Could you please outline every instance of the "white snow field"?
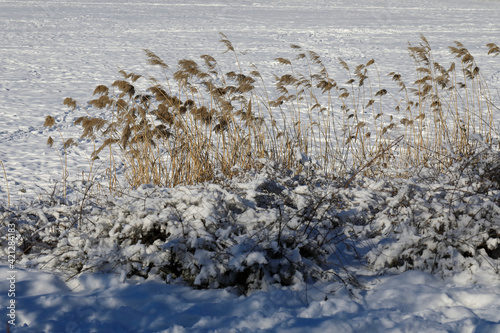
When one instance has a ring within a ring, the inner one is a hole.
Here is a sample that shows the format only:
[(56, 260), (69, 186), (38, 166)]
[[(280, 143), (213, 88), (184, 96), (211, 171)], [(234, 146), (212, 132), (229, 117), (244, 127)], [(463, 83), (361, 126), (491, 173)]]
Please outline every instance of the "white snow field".
[[(1, 331), (20, 332), (481, 332), (500, 332), (500, 193), (498, 186), (485, 189), (483, 171), (476, 173), (466, 168), (441, 176), (425, 176), (392, 182), (358, 177), (349, 188), (336, 188), (320, 179), (314, 188), (294, 177), (265, 171), (230, 181), (230, 185), (208, 184), (165, 189), (144, 185), (119, 198), (103, 197), (100, 206), (84, 206), (80, 191), (68, 189), (68, 201), (47, 206), (43, 199), (56, 197), (61, 188), (62, 170), (57, 148), (47, 147), (47, 137), (60, 134), (43, 126), (46, 115), (54, 116), (64, 138), (78, 138), (81, 130), (70, 123), (77, 116), (61, 103), (69, 96), (86, 105), (98, 84), (108, 84), (120, 78), (119, 70), (158, 77), (158, 71), (147, 64), (144, 48), (152, 51), (169, 63), (210, 53), (223, 65), (236, 66), (219, 41), (221, 31), (231, 40), (242, 64), (254, 64), (268, 79), (280, 68), (274, 58), (294, 56), (290, 43), (318, 53), (327, 67), (338, 68), (338, 56), (353, 66), (375, 58), (382, 77), (393, 70), (410, 79), (416, 71), (407, 51), (408, 42), (418, 44), (422, 33), (431, 44), (436, 57), (450, 60), (448, 45), (460, 40), (475, 57), (494, 97), (498, 97), (500, 85), (499, 57), (487, 56), (487, 43), (500, 43), (500, 1), (445, 0), (441, 1), (298, 0), (132, 1), (0, 1), (0, 162), (0, 220), (1, 224), (0, 283)], [(285, 253), (291, 274), (278, 271), (284, 261), (272, 262), (265, 254), (281, 245), (271, 238), (281, 216), (289, 216), (287, 229), (279, 225), (279, 237), (286, 229), (291, 241), (318, 230), (333, 234), (332, 245), (318, 237)], [(68, 184), (82, 183), (82, 173), (88, 172), (91, 143), (83, 140), (67, 154)], [(245, 290), (226, 286), (217, 277), (228, 270), (255, 273), (254, 268), (260, 266), (263, 276), (258, 285), (245, 285)], [(188, 248), (188, 259), (199, 264), (182, 280), (174, 269), (162, 271), (161, 263), (172, 259), (174, 248)], [(162, 219), (170, 222), (162, 230), (165, 238), (132, 242), (135, 231), (155, 231)], [(9, 261), (10, 248), (23, 237), (31, 242), (15, 262)], [(318, 204), (310, 217), (317, 225), (304, 231), (296, 218), (303, 217), (311, 204)], [(343, 203), (333, 207), (323, 204), (325, 192)], [(226, 243), (231, 258), (219, 257), (218, 240)], [(322, 257), (330, 266), (321, 271), (312, 261)], [(216, 223), (230, 220), (238, 224), (238, 230)], [(346, 226), (338, 235), (331, 225)], [(319, 255), (300, 250), (307, 245)], [(485, 163), (499, 161), (493, 154)], [(212, 222), (218, 230), (208, 234)], [(498, 127), (499, 110), (493, 116)], [(334, 210), (331, 218), (320, 220)], [(306, 275), (317, 279), (302, 280)]]

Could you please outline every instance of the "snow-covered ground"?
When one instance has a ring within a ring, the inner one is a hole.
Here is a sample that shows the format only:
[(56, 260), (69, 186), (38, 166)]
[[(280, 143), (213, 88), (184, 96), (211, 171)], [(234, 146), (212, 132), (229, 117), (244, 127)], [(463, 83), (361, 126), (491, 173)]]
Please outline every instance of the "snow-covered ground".
[[(500, 1), (445, 1), (293, 0), (263, 1), (236, 0), (198, 1), (0, 1), (0, 157), (7, 175), (9, 191), (1, 169), (0, 184), (0, 208), (6, 204), (10, 193), (11, 206), (20, 207), (53, 191), (54, 183), (61, 180), (61, 165), (56, 149), (47, 147), (46, 140), (54, 131), (43, 127), (45, 116), (54, 115), (65, 138), (78, 137), (79, 131), (68, 124), (74, 116), (61, 102), (68, 96), (84, 103), (89, 100), (95, 85), (110, 83), (119, 77), (118, 69), (147, 75), (152, 70), (146, 63), (143, 49), (151, 50), (170, 63), (208, 53), (225, 63), (234, 67), (234, 58), (222, 54), (225, 49), (219, 42), (219, 32), (225, 33), (234, 45), (243, 64), (252, 63), (269, 76), (279, 68), (274, 58), (292, 55), (289, 44), (297, 44), (320, 53), (326, 66), (336, 67), (338, 56), (350, 64), (366, 63), (371, 57), (376, 60), (382, 76), (391, 71), (398, 71), (405, 77), (413, 76), (414, 68), (407, 54), (407, 42), (418, 43), (420, 34), (426, 35), (437, 56), (448, 56), (447, 46), (456, 40), (462, 42), (476, 58), (492, 91), (500, 88), (500, 71), (497, 58), (487, 57), (485, 43), (500, 43)], [(247, 296), (239, 296), (232, 290), (198, 290), (177, 284), (169, 285), (154, 277), (144, 281), (107, 273), (86, 273), (70, 279), (71, 273), (41, 271), (17, 265), (12, 269), (4, 262), (0, 267), (2, 323), (8, 320), (6, 307), (13, 298), (16, 302), (16, 326), (11, 326), (11, 332), (207, 332), (211, 331), (370, 332), (500, 332), (500, 284), (498, 274), (476, 272), (474, 279), (464, 274), (446, 277), (415, 271), (399, 274), (360, 277), (364, 289), (347, 288), (337, 283), (298, 284), (292, 287), (269, 286), (268, 291), (256, 291)], [(68, 160), (69, 180), (81, 180), (81, 174), (88, 171), (88, 145), (82, 141), (71, 153)], [(15, 270), (15, 298), (9, 295), (11, 270)]]
[[(235, 295), (223, 290), (199, 290), (152, 281), (140, 283), (122, 282), (114, 275), (99, 274), (83, 275), (69, 283), (52, 274), (20, 268), (17, 274), (19, 295), (15, 295), (18, 301), (18, 325), (29, 324), (29, 328), (17, 328), (12, 332), (256, 332), (260, 331), (295, 332), (499, 332), (500, 304), (498, 285), (485, 285), (471, 286), (446, 283), (427, 273), (412, 271), (393, 277), (385, 276), (369, 281), (369, 289), (351, 295), (344, 289), (340, 289), (325, 300), (325, 294), (332, 292), (328, 287), (293, 290), (285, 288), (257, 292), (248, 297)], [(9, 274), (3, 265), (0, 270), (3, 277)], [(0, 300), (6, 305), (7, 299), (3, 294)]]

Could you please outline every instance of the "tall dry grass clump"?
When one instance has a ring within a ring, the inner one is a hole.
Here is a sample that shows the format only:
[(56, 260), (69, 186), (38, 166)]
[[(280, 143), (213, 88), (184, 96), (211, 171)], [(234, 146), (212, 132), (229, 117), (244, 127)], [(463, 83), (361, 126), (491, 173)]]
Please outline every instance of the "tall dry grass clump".
[[(494, 124), (493, 113), (495, 106), (492, 101), (487, 83), (472, 55), (461, 42), (454, 42), (454, 46), (449, 46), (450, 53), (458, 60), (448, 65), (444, 66), (435, 61), (430, 45), (425, 37), (421, 35), (421, 43), (417, 46), (409, 45), (409, 52), (416, 64), (416, 71), (418, 78), (408, 89), (397, 73), (390, 73), (393, 79), (400, 87), (404, 96), (397, 106), (404, 118), (400, 120), (405, 137), (404, 144), (400, 146), (400, 152), (404, 167), (437, 163), (439, 168), (445, 168), (456, 160), (471, 156), (476, 150), (480, 141), (491, 145), (493, 138), (498, 138), (497, 124)], [(489, 54), (498, 54), (498, 47), (494, 44), (488, 44)]]
[[(399, 73), (388, 73), (400, 92), (381, 86), (380, 76), (374, 59), (352, 68), (339, 57), (339, 65), (348, 77), (347, 82), (337, 82), (331, 75), (318, 54), (292, 44), (297, 56), (292, 60), (280, 57), (274, 60), (282, 66), (282, 73), (275, 76), (272, 86), (255, 67), (247, 71), (240, 63), (233, 45), (225, 35), (221, 33), (221, 41), (235, 58), (237, 65), (233, 70), (223, 71), (214, 57), (202, 54), (200, 63), (190, 59), (181, 59), (174, 69), (152, 51), (145, 50), (148, 63), (162, 70), (163, 80), (120, 71), (123, 78), (115, 81), (110, 86), (98, 85), (94, 91), (95, 99), (90, 101), (86, 116), (78, 118), (74, 123), (82, 127), (82, 138), (91, 138), (97, 143), (91, 158), (96, 159), (106, 151), (112, 176), (122, 162), (127, 180), (131, 187), (146, 183), (166, 186), (213, 181), (220, 177), (231, 177), (247, 170), (260, 168), (270, 160), (275, 167), (289, 169), (297, 173), (306, 169), (321, 172), (328, 176), (353, 178), (360, 173), (375, 175), (396, 169), (405, 169), (422, 165), (433, 166), (438, 170), (446, 167), (454, 160), (466, 157), (473, 153), (479, 138), (489, 144), (497, 134), (493, 120), (493, 105), (486, 82), (473, 57), (461, 43), (456, 42), (449, 50), (458, 61), (444, 67), (435, 61), (430, 44), (422, 35), (418, 46), (409, 45), (409, 52), (416, 65), (417, 80), (407, 87)], [(73, 110), (78, 106), (75, 100), (67, 98), (64, 103)], [(488, 44), (489, 53), (497, 55), (499, 51), (495, 44)], [(105, 116), (92, 116), (92, 109), (106, 110)], [(148, 87), (142, 91), (137, 83), (147, 81)]]

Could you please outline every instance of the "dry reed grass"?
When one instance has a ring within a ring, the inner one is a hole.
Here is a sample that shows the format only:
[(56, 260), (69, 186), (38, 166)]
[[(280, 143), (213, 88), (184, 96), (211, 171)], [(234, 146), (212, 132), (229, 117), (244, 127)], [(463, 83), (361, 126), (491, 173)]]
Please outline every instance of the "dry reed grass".
[[(95, 160), (105, 149), (109, 154), (109, 179), (116, 179), (117, 157), (125, 165), (125, 175), (131, 187), (149, 183), (164, 186), (199, 183), (236, 175), (246, 170), (259, 169), (269, 160), (278, 168), (290, 169), (297, 173), (306, 169), (321, 172), (330, 177), (350, 177), (348, 183), (359, 173), (374, 175), (397, 169), (406, 170), (423, 164), (442, 171), (455, 160), (469, 156), (474, 153), (479, 135), (489, 145), (497, 134), (493, 122), (493, 105), (486, 82), (473, 57), (461, 43), (457, 42), (449, 48), (452, 56), (459, 60), (445, 67), (434, 61), (431, 46), (423, 35), (418, 46), (409, 45), (409, 53), (415, 62), (418, 79), (409, 86), (405, 84), (400, 74), (395, 72), (388, 73), (399, 89), (397, 95), (380, 86), (380, 78), (375, 60), (371, 60), (352, 69), (344, 60), (339, 59), (340, 67), (347, 72), (349, 79), (344, 85), (333, 79), (318, 54), (292, 45), (298, 56), (294, 61), (280, 57), (275, 59), (286, 72), (275, 76), (274, 88), (270, 92), (259, 70), (244, 71), (232, 43), (221, 33), (221, 41), (235, 57), (238, 69), (224, 73), (215, 58), (203, 54), (201, 64), (189, 59), (180, 60), (175, 70), (152, 51), (145, 50), (148, 64), (161, 68), (166, 81), (148, 78), (149, 86), (144, 92), (135, 85), (141, 75), (120, 71), (123, 78), (112, 83), (110, 87), (99, 84), (93, 92), (98, 97), (88, 102), (94, 109), (110, 111), (111, 117), (105, 118), (89, 115), (77, 119), (74, 124), (82, 126), (82, 137), (99, 141), (92, 155)], [(499, 55), (500, 49), (490, 42), (488, 54)], [(78, 107), (76, 100), (68, 98), (63, 103), (73, 109)], [(396, 113), (388, 111), (386, 105), (396, 104)], [(296, 67), (307, 68), (308, 74), (297, 72)], [(53, 126), (52, 119), (46, 118), (46, 126)], [(69, 143), (62, 138), (65, 149)]]
[[(72, 146), (76, 146), (77, 142), (72, 138), (65, 140), (63, 135), (61, 131), (57, 126), (55, 118), (49, 115), (45, 119), (43, 126), (50, 128), (55, 127), (61, 139), (63, 151), (61, 152), (57, 151), (61, 165), (62, 175), (62, 183), (63, 195), (65, 199), (67, 195), (67, 179), (69, 175), (68, 171), (67, 162), (67, 154), (68, 156), (67, 150)], [(50, 136), (47, 140), (47, 144), (52, 147), (54, 143), (54, 139)], [(76, 108), (76, 104), (71, 107)]]

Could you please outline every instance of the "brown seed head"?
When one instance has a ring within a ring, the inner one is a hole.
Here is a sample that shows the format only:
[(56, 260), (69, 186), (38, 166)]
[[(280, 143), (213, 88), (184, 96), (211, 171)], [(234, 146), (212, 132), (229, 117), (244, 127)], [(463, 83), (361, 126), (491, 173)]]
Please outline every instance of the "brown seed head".
[(63, 105), (67, 105), (66, 106), (73, 109), (74, 110), (76, 108), (77, 104), (75, 100), (69, 97), (68, 97), (64, 99)]
[(287, 59), (279, 57), (279, 58), (274, 59), (280, 64), (287, 65), (291, 65), (291, 62)]
[(145, 49), (144, 50), (148, 59), (147, 58), (147, 62), (151, 65), (155, 66), (159, 66), (165, 69), (167, 69), (169, 68), (167, 64), (158, 56), (153, 52), (149, 50)]
[(65, 141), (63, 147), (64, 145), (64, 149), (68, 148), (72, 146), (77, 146), (77, 143), (71, 138)]
[(45, 127), (49, 127), (49, 128), (55, 125), (55, 118), (49, 115), (50, 116), (47, 116), (43, 125)]
[(226, 46), (227, 50), (224, 53), (231, 51), (234, 52), (234, 48), (229, 40), (226, 35), (221, 32), (218, 33), (222, 36), (220, 37), (222, 37), (220, 41), (222, 43)]
[(98, 85), (94, 90), (93, 95), (100, 94), (108, 94), (109, 89), (107, 89), (109, 88), (103, 85)]

